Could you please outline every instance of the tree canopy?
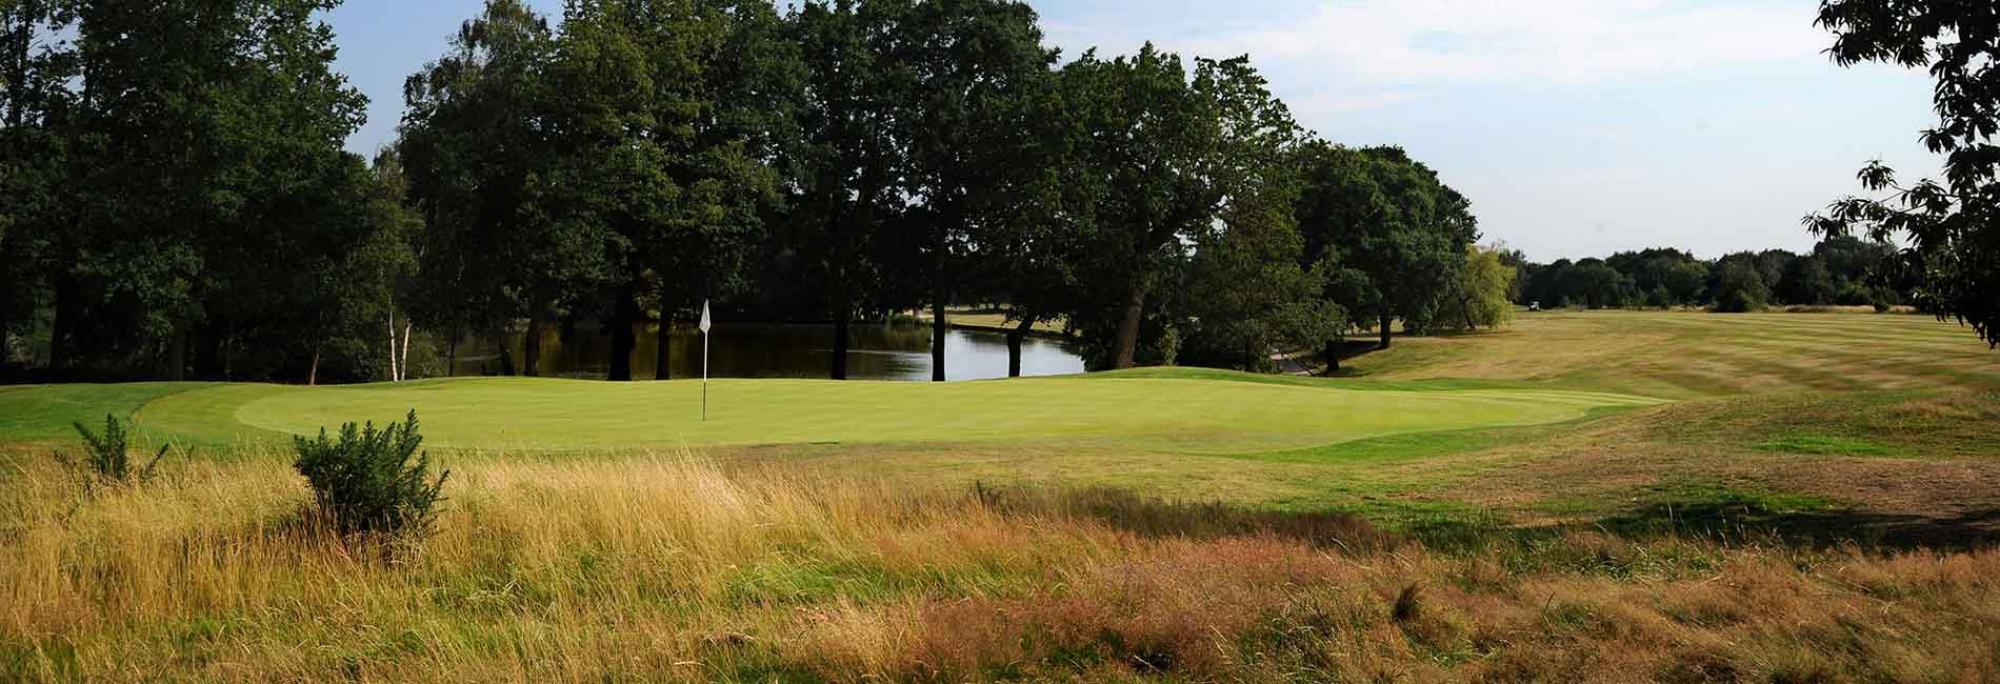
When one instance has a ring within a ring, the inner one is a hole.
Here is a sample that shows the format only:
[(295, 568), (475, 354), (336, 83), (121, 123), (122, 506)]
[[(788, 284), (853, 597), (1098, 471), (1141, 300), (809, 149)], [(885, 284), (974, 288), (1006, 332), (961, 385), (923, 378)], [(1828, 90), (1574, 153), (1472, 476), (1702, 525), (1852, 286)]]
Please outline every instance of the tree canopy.
[(1914, 293), (1927, 308), (1970, 325), (1989, 344), (2000, 345), (2000, 219), (2000, 145), (1992, 140), (2000, 131), (2000, 47), (2000, 7), (1991, 2), (1911, 0), (1823, 0), (1817, 23), (1837, 36), (1828, 53), (1840, 66), (1877, 62), (1927, 69), (1935, 82), (1933, 105), (1939, 124), (1921, 134), (1929, 150), (1945, 156), (1942, 182), (1927, 179), (1905, 184), (1894, 170), (1877, 161), (1867, 164), (1858, 175), (1862, 186), (1876, 197), (1849, 197), (1833, 203), (1825, 213), (1805, 218), (1806, 225), (1822, 235), (1836, 236), (1859, 232), (1881, 242), (1907, 245), (1906, 260), (1921, 277)]
[(1021, 341), (1039, 322), (1064, 321), (1097, 369), (1179, 361), (1266, 370), (1274, 357), (1328, 350), (1359, 329), (1491, 327), (1506, 317), (1492, 306), (1510, 268), (1479, 249), (1470, 202), (1401, 149), (1340, 147), (1301, 129), (1248, 57), (1187, 57), (1148, 45), (1129, 55), (1084, 54), (1060, 63), (1029, 5), (1011, 0), (816, 0), (780, 6), (757, 0), (566, 0), (559, 16), (543, 16), (521, 0), (489, 0), (452, 35), (448, 48), (407, 79), (397, 140), (368, 160), (340, 148), (361, 123), (364, 101), (333, 68), (333, 33), (321, 18), (336, 0), (244, 0), (212, 4), (18, 0), (0, 6), (0, 203), (0, 356), (51, 374), (360, 381), (456, 372), (468, 357), (488, 373), (548, 373), (544, 343), (595, 324), (609, 336), (606, 378), (634, 380), (640, 332), (657, 334), (656, 378), (670, 376), (673, 325), (710, 299), (724, 318), (832, 322), (831, 377), (846, 378), (851, 324), (929, 308), (937, 380), (951, 305), (998, 303), (1018, 371)]

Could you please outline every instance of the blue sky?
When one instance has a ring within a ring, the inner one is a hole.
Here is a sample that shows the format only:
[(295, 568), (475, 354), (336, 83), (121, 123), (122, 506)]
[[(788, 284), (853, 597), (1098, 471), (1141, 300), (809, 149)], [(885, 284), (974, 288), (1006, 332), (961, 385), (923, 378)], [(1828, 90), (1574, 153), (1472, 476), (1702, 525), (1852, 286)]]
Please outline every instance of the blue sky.
[[(1486, 239), (1522, 249), (1536, 260), (1608, 254), (1615, 250), (1676, 245), (1710, 258), (1733, 250), (1811, 246), (1797, 219), (1856, 189), (1853, 174), (1868, 159), (1883, 158), (1909, 175), (1929, 174), (1938, 164), (1918, 143), (1917, 133), (1930, 123), (1929, 82), (1922, 73), (1881, 66), (1838, 69), (1820, 53), (1831, 37), (1811, 25), (1816, 3), (1807, 0), (1719, 2), (1656, 0), (1237, 0), (1041, 0), (1036, 3), (1050, 41), (1072, 56), (1093, 46), (1108, 54), (1130, 52), (1148, 40), (1184, 54), (1221, 57), (1249, 54), (1304, 125), (1336, 143), (1403, 145), (1473, 199)], [(372, 99), (369, 123), (348, 145), (365, 153), (390, 140), (402, 109), (402, 79), (442, 52), (459, 22), (477, 12), (482, 0), (349, 0), (329, 15), (341, 45), (339, 68)], [(561, 0), (529, 0), (554, 17)]]

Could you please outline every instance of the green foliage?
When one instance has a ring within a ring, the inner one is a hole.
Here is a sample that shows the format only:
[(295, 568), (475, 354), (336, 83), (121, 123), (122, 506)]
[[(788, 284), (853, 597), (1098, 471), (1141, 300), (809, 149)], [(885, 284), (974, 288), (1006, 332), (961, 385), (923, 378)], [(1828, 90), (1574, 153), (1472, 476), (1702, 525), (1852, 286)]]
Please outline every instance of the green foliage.
[(1070, 318), (1084, 336), (1093, 367), (1123, 368), (1139, 364), (1145, 347), (1165, 349), (1176, 345), (1161, 344), (1174, 322), (1160, 304), (1173, 298), (1177, 279), (1190, 267), (1190, 245), (1208, 241), (1231, 200), (1273, 192), (1269, 170), (1282, 164), (1286, 151), (1298, 143), (1301, 134), (1286, 108), (1246, 59), (1196, 61), (1191, 71), (1179, 56), (1147, 45), (1135, 55), (1104, 60), (1091, 51), (1062, 69), (1058, 91), (1072, 128), (1063, 165), (1077, 248), (1074, 270), (1082, 279), (1072, 296)]
[(1741, 260), (1726, 260), (1718, 269), (1719, 278), (1716, 287), (1716, 299), (1713, 309), (1718, 312), (1735, 313), (1761, 311), (1767, 307), (1770, 299), (1770, 292), (1761, 275), (1753, 265)]
[(762, 2), (668, 3), (609, 1), (571, 4), (539, 68), (529, 72), (531, 106), (515, 114), (531, 126), (539, 117), (550, 123), (543, 186), (532, 195), (535, 209), (556, 227), (563, 244), (579, 243), (567, 264), (553, 262), (561, 287), (553, 290), (559, 309), (600, 318), (613, 332), (611, 379), (630, 380), (631, 325), (639, 318), (641, 296), (667, 317), (684, 314), (705, 297), (730, 297), (746, 289), (750, 256), (764, 238), (764, 217), (780, 207), (781, 167), (768, 162), (782, 157), (797, 140), (793, 118), (801, 90), (795, 49), (784, 41), (776, 9)]
[(1810, 258), (1802, 258), (1789, 261), (1774, 293), (1784, 302), (1803, 305), (1820, 305), (1833, 303), (1838, 292), (1834, 279), (1821, 260)]
[(1512, 319), (1514, 311), (1511, 294), (1516, 286), (1519, 271), (1503, 262), (1501, 250), (1468, 244), (1465, 250), (1465, 263), (1458, 276), (1438, 303), (1433, 326), (1442, 329), (1474, 330), (1499, 327)]
[(11, 361), (10, 333), (27, 331), (25, 324), (37, 303), (35, 293), (62, 262), (49, 260), (51, 243), (67, 233), (62, 214), (63, 175), (70, 151), (61, 131), (74, 94), (65, 87), (77, 71), (74, 51), (55, 44), (58, 27), (65, 23), (66, 3), (49, 0), (12, 0), (0, 3), (0, 367)]
[(337, 442), (322, 428), (316, 440), (295, 436), (296, 470), (309, 481), (320, 514), (343, 533), (382, 533), (419, 532), (427, 530), (449, 470), (431, 478), (429, 455), (417, 453), (423, 439), (419, 432), (415, 410), (411, 410), (404, 422), (377, 430), (371, 421), (360, 428), (354, 423), (343, 424)]
[(56, 345), (66, 360), (114, 363), (143, 358), (176, 378), (190, 365), (205, 373), (235, 372), (264, 378), (304, 363), (299, 323), (322, 309), (315, 297), (340, 251), (359, 236), (363, 222), (353, 195), (363, 176), (361, 160), (341, 150), (347, 136), (360, 125), (366, 100), (332, 69), (333, 37), (324, 22), (325, 0), (261, 0), (220, 4), (76, 2), (73, 47), (86, 68), (75, 87), (94, 96), (80, 98), (61, 134), (73, 144), (64, 200), (75, 223), (53, 248), (73, 266), (51, 276), (74, 295), (58, 299)]
[[(843, 330), (860, 310), (908, 308), (916, 303), (887, 279), (891, 264), (884, 263), (887, 226), (900, 219), (904, 208), (894, 192), (893, 171), (902, 161), (888, 122), (896, 96), (886, 86), (881, 53), (871, 41), (881, 37), (874, 3), (807, 2), (790, 18), (789, 27), (799, 55), (804, 80), (809, 81), (798, 114), (799, 143), (795, 163), (796, 187), (788, 198), (789, 237), (766, 246), (769, 264), (763, 273), (764, 299), (781, 315), (815, 315), (822, 312)], [(836, 335), (829, 374), (836, 379), (846, 379), (847, 335)], [(794, 302), (813, 302), (797, 309)]]
[(1695, 305), (1703, 302), (1710, 274), (1708, 264), (1681, 250), (1656, 248), (1615, 254), (1605, 259), (1605, 263), (1630, 281), (1629, 299), (1644, 298), (1647, 305), (1663, 308), (1678, 305)]
[(1833, 203), (1824, 213), (1803, 219), (1808, 228), (1827, 237), (1859, 232), (1883, 244), (1909, 244), (1906, 259), (1924, 275), (1916, 299), (1942, 317), (1954, 317), (1970, 326), (1991, 345), (2000, 345), (2000, 178), (1994, 171), (2000, 148), (1992, 138), (2000, 128), (2000, 94), (1994, 62), (2000, 59), (2000, 13), (1991, 2), (1918, 2), (1910, 0), (1822, 0), (1817, 23), (1837, 35), (1829, 54), (1843, 67), (1870, 61), (1927, 69), (1935, 81), (1933, 105), (1939, 124), (1921, 135), (1931, 152), (1944, 155), (1943, 183), (1927, 179), (1911, 184), (1900, 183), (1894, 170), (1874, 160), (1857, 174), (1862, 187), (1878, 197), (1849, 197)]
[[(1186, 60), (1149, 46), (1122, 58), (1088, 54), (1060, 68), (1029, 5), (1006, 0), (582, 1), (565, 3), (558, 28), (523, 0), (488, 0), (437, 59), (406, 79), (399, 141), (369, 163), (342, 150), (366, 103), (331, 67), (334, 39), (324, 17), (334, 0), (246, 0), (215, 5), (86, 1), (9, 3), (0, 14), (0, 78), (8, 82), (0, 216), (0, 348), (38, 306), (49, 309), (51, 365), (66, 370), (180, 376), (361, 380), (404, 377), (410, 338), (456, 343), (530, 328), (523, 370), (535, 375), (543, 326), (594, 319), (613, 332), (611, 377), (630, 378), (631, 325), (651, 310), (671, 320), (711, 296), (724, 308), (774, 319), (852, 319), (978, 296), (1005, 302), (1014, 322), (1069, 320), (1100, 367), (1208, 356), (1228, 346), (1232, 366), (1352, 329), (1349, 315), (1398, 316), (1419, 329), (1437, 320), (1475, 229), (1468, 202), (1396, 148), (1353, 151), (1359, 179), (1310, 178), (1304, 187), (1376, 212), (1315, 223), (1297, 250), (1282, 205), (1303, 131), (1247, 58)], [(1271, 291), (1211, 306), (1194, 282), (1251, 287), (1224, 274), (1266, 279)], [(845, 335), (836, 336), (833, 375), (844, 376)]]
[(1668, 309), (1675, 305), (1674, 296), (1664, 287), (1656, 287), (1646, 293), (1645, 304), (1649, 307), (1661, 309)]
[[(976, 226), (1013, 219), (1020, 192), (1041, 172), (1021, 152), (1034, 149), (1033, 103), (1047, 88), (1056, 53), (1044, 46), (1035, 11), (1025, 3), (1002, 0), (928, 0), (923, 2), (881, 1), (873, 3), (887, 17), (880, 50), (892, 110), (893, 136), (903, 157), (900, 191), (911, 200), (913, 220), (898, 223), (899, 260), (912, 264), (903, 274), (911, 280), (910, 287), (940, 315), (951, 299)], [(942, 354), (947, 319), (934, 315), (933, 353)], [(945, 380), (944, 363), (933, 363), (933, 379)]]
[(1562, 259), (1546, 265), (1530, 265), (1527, 274), (1527, 284), (1522, 287), (1522, 303), (1538, 303), (1545, 308), (1578, 307), (1593, 309), (1615, 308), (1629, 305), (1638, 295), (1636, 282), (1603, 259), (1587, 258), (1576, 261)]
[[(1538, 302), (1547, 307), (1570, 305), (1603, 308), (1638, 305), (1667, 309), (1674, 306), (1721, 305), (1722, 269), (1731, 262), (1740, 262), (1756, 274), (1767, 290), (1765, 304), (1813, 305), (1874, 305), (1883, 310), (1905, 301), (1905, 294), (1920, 285), (1922, 278), (1906, 273), (1893, 246), (1836, 234), (1820, 241), (1809, 255), (1777, 249), (1729, 254), (1714, 261), (1703, 261), (1680, 249), (1658, 248), (1616, 253), (1604, 259), (1560, 260), (1547, 265), (1523, 264), (1523, 283), (1516, 301), (1522, 304)], [(1741, 296), (1735, 300), (1720, 308), (1742, 308)]]
[(1433, 326), (1463, 274), (1466, 249), (1479, 237), (1468, 199), (1441, 182), (1434, 172), (1396, 147), (1353, 149), (1314, 141), (1298, 148), (1294, 161), (1300, 168), (1302, 187), (1292, 211), (1304, 238), (1306, 255), (1328, 276), (1328, 296), (1358, 321), (1374, 323), (1388, 340), (1385, 322), (1398, 318), (1417, 330)]
[(1225, 210), (1221, 232), (1204, 237), (1193, 258), (1188, 282), (1178, 288), (1189, 294), (1172, 303), (1187, 320), (1179, 326), (1188, 332), (1179, 352), (1179, 362), (1254, 371), (1268, 369), (1271, 351), (1315, 350), (1327, 340), (1336, 338), (1348, 324), (1344, 309), (1325, 299), (1321, 273), (1301, 268), (1302, 241), (1290, 216), (1289, 197), (1242, 197)]
[[(105, 418), (105, 427), (101, 434), (94, 433), (80, 421), (72, 423), (75, 430), (81, 437), (86, 447), (83, 464), (98, 478), (115, 482), (126, 482), (135, 474), (131, 467), (128, 454), (128, 429), (115, 415), (107, 414)], [(166, 455), (171, 445), (163, 443), (152, 458), (136, 474), (142, 479), (150, 477), (159, 461)]]
[[(408, 172), (408, 197), (426, 220), (417, 290), (428, 300), (417, 305), (427, 323), (456, 335), (500, 330), (525, 317), (536, 327), (604, 279), (606, 235), (602, 224), (574, 219), (556, 191), (566, 189), (553, 129), (542, 124), (555, 118), (546, 71), (553, 52), (553, 35), (544, 19), (518, 0), (491, 0), (480, 15), (463, 23), (448, 53), (407, 79), (399, 155)], [(536, 354), (529, 353), (526, 371), (534, 374)]]

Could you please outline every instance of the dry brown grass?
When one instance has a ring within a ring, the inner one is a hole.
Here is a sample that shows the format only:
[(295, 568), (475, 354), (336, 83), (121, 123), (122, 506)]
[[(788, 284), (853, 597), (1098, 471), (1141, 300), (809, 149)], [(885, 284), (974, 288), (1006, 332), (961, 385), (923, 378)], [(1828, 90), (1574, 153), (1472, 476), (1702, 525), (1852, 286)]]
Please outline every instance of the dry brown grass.
[(1974, 681), (2000, 678), (2000, 552), (1812, 550), (1667, 537), (1639, 543), (1593, 532), (1495, 534), (1449, 553), (1378, 532), (1353, 519), (1174, 504), (1107, 492), (927, 490), (815, 475), (777, 466), (725, 467), (677, 455), (573, 463), (495, 459), (458, 466), (435, 536), (422, 544), (350, 545), (299, 521), (304, 487), (276, 457), (178, 465), (154, 483), (82, 492), (47, 458), (15, 458), (0, 489), (0, 680), (412, 681), (787, 680), (1176, 679)]

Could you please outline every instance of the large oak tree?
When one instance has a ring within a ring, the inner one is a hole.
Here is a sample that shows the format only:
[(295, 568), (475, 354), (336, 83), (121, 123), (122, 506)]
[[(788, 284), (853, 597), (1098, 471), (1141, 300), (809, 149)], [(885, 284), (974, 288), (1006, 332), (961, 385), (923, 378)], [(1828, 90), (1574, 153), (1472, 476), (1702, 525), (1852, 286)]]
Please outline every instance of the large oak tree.
[(1129, 369), (1141, 362), (1140, 344), (1151, 298), (1188, 259), (1190, 246), (1216, 227), (1217, 216), (1232, 198), (1248, 196), (1281, 167), (1285, 150), (1296, 142), (1299, 131), (1283, 104), (1270, 94), (1263, 78), (1242, 58), (1221, 61), (1202, 59), (1189, 71), (1180, 57), (1147, 45), (1134, 55), (1105, 60), (1090, 52), (1063, 68), (1060, 87), (1074, 128), (1070, 165), (1076, 175), (1068, 180), (1081, 194), (1072, 210), (1080, 244), (1076, 272), (1085, 275), (1072, 316), (1093, 346), (1097, 365)]

